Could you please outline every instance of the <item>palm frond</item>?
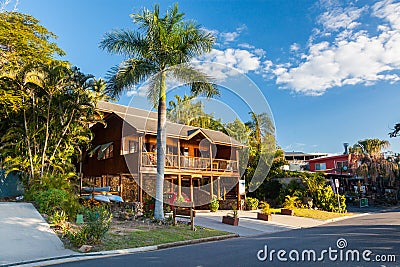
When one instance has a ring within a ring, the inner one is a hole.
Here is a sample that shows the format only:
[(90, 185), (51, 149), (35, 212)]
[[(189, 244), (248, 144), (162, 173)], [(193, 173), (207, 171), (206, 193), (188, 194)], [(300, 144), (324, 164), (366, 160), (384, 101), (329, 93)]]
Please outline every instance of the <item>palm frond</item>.
[(123, 61), (119, 66), (115, 66), (108, 72), (107, 77), (108, 80), (106, 90), (107, 94), (113, 97), (119, 97), (122, 92), (126, 89), (128, 89), (136, 84), (144, 82), (146, 78), (153, 74), (157, 71), (156, 67), (150, 62), (139, 60), (133, 58)]
[(195, 96), (202, 95), (206, 97), (210, 97), (217, 96), (220, 94), (218, 87), (212, 82), (212, 77), (211, 77), (188, 64), (179, 64), (168, 69), (168, 74), (170, 74), (176, 79), (182, 83), (186, 85), (190, 86), (192, 94)]
[(134, 57), (138, 59), (145, 58), (149, 47), (148, 43), (143, 36), (139, 33), (128, 30), (115, 30), (110, 32), (106, 33), (104, 37), (99, 44), (100, 48), (110, 53), (114, 54), (118, 54), (129, 58)]

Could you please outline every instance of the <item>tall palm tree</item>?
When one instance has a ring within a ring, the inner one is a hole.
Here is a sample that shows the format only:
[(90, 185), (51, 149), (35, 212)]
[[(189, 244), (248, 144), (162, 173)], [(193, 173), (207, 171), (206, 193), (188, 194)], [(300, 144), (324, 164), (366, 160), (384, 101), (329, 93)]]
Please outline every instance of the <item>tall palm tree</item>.
[(110, 53), (123, 55), (127, 58), (118, 66), (111, 69), (108, 79), (108, 89), (111, 96), (117, 97), (126, 89), (150, 79), (148, 93), (148, 97), (158, 109), (157, 140), (157, 165), (156, 198), (154, 215), (155, 219), (164, 219), (163, 206), (163, 191), (166, 142), (166, 84), (167, 74), (181, 82), (190, 86), (191, 92), (195, 95), (201, 94), (210, 97), (219, 93), (217, 88), (209, 82), (209, 78), (186, 63), (197, 56), (210, 51), (215, 40), (211, 33), (203, 30), (192, 21), (184, 21), (184, 14), (178, 12), (178, 5), (176, 4), (160, 17), (159, 5), (155, 5), (153, 11), (144, 8), (141, 13), (131, 15), (138, 27), (138, 31), (122, 30), (117, 30), (107, 33), (98, 46)]

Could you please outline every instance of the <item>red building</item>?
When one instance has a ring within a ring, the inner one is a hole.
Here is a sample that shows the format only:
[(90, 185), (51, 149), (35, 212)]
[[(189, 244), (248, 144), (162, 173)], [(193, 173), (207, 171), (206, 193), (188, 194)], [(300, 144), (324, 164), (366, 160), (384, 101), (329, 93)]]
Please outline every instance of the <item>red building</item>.
[(350, 154), (341, 154), (343, 155), (338, 155), (322, 157), (308, 160), (309, 168), (310, 172), (321, 172), (332, 175), (342, 176), (346, 177), (353, 176), (353, 172), (352, 169), (355, 162), (355, 157)]

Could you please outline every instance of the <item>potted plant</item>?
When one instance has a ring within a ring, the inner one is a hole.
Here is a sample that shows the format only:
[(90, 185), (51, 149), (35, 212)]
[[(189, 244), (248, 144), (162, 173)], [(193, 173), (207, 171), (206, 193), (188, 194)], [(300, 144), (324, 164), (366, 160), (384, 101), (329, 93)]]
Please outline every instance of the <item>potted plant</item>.
[(229, 224), (229, 225), (238, 226), (239, 220), (237, 207), (233, 207), (232, 213), (229, 213), (225, 216), (223, 216), (222, 221), (222, 223)]
[(219, 206), (219, 201), (216, 196), (213, 196), (212, 200), (211, 201), (209, 207), (210, 205), (210, 211), (212, 212), (216, 212), (218, 210)]
[(262, 209), (261, 212), (257, 213), (257, 219), (268, 221), (270, 221), (272, 220), (272, 216), (270, 208), (270, 205), (266, 202), (262, 202), (261, 205), (262, 205)]
[(259, 204), (259, 200), (257, 198), (247, 197), (246, 200), (246, 206), (248, 210), (255, 210), (257, 209)]
[(292, 216), (294, 215), (294, 211), (295, 207), (299, 204), (299, 200), (298, 197), (294, 196), (287, 195), (285, 198), (284, 205), (283, 203), (284, 208), (281, 209), (281, 214), (284, 215), (288, 215)]

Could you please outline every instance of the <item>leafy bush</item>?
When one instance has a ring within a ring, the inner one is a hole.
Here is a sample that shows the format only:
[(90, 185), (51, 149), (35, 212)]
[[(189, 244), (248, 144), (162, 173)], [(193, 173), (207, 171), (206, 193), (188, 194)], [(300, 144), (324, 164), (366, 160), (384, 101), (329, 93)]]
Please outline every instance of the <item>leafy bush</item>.
[(211, 201), (210, 204), (210, 211), (212, 212), (216, 212), (219, 208), (219, 202), (217, 198), (217, 197), (214, 196)]
[(259, 200), (257, 198), (247, 197), (245, 201), (246, 201), (246, 206), (247, 206), (252, 209), (257, 209), (259, 204)]
[(25, 193), (25, 198), (29, 201), (33, 201), (35, 202), (40, 213), (44, 213), (51, 216), (57, 211), (59, 212), (64, 211), (67, 217), (71, 218), (75, 216), (76, 212), (79, 207), (78, 199), (76, 195), (72, 190), (70, 180), (73, 176), (73, 174), (61, 175), (63, 174), (58, 174), (54, 175), (45, 175), (39, 180), (32, 181)]
[(100, 207), (87, 208), (84, 213), (84, 220), (85, 222), (78, 231), (74, 232), (70, 232), (66, 235), (74, 245), (78, 247), (85, 244), (94, 244), (99, 243), (111, 227), (112, 214), (105, 208), (100, 206)]
[(65, 222), (68, 220), (68, 216), (66, 215), (65, 211), (61, 210), (61, 211), (56, 210), (50, 217), (49, 215), (49, 221), (54, 224), (60, 226)]
[(264, 214), (270, 215), (271, 213), (271, 211), (269, 203), (265, 202), (261, 202), (261, 212)]
[(68, 194), (66, 191), (59, 189), (50, 189), (45, 191), (41, 191), (34, 195), (34, 200), (40, 213), (43, 213), (48, 215), (51, 216), (55, 211), (62, 210), (66, 202), (67, 202)]
[(283, 205), (285, 209), (289, 209), (293, 210), (294, 209), (300, 205), (301, 205), (301, 201), (299, 200), (297, 196), (293, 196), (287, 195), (283, 204)]
[(339, 196), (340, 205), (340, 209), (339, 210), (338, 199), (338, 195), (334, 193), (331, 187), (329, 186), (324, 186), (326, 187), (321, 188), (316, 191), (316, 201), (315, 205), (319, 208), (325, 211), (338, 212), (342, 213), (346, 212), (345, 196)]

